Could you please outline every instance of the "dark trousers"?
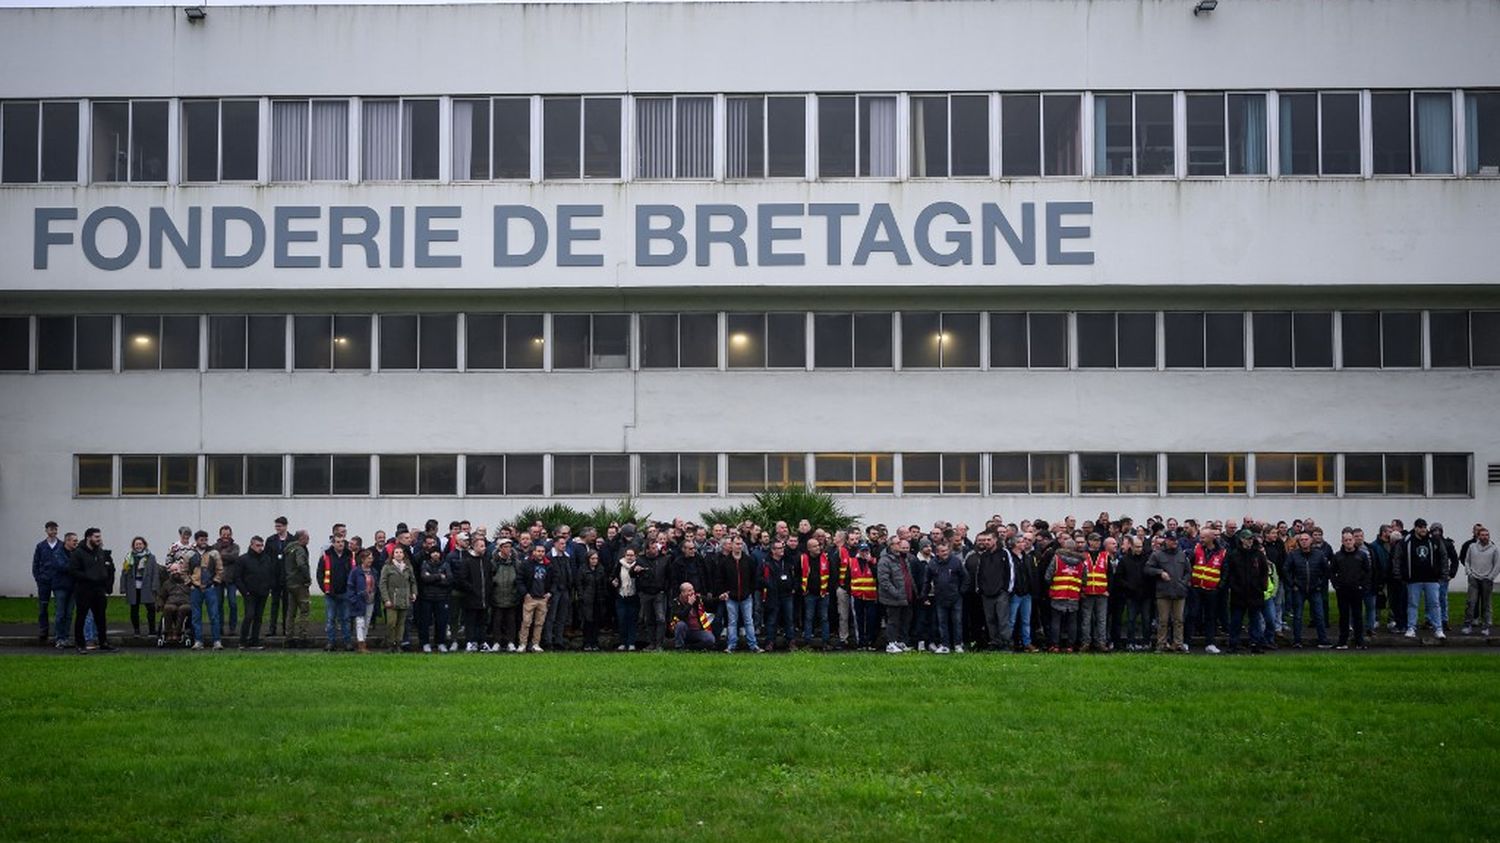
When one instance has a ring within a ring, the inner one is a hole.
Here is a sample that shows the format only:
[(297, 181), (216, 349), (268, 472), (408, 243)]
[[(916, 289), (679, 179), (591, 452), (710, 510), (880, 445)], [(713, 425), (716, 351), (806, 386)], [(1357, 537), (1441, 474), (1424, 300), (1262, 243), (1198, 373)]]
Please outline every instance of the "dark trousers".
[(1402, 631), (1407, 627), (1408, 592), (1405, 583), (1392, 580), (1386, 584), (1387, 595), (1387, 602), (1391, 619), (1396, 625), (1397, 632)]
[(1218, 623), (1219, 591), (1195, 588), (1189, 590), (1186, 611), (1186, 619), (1185, 642), (1190, 643), (1195, 635), (1203, 635), (1205, 646), (1214, 643)]
[[(1073, 604), (1071, 609), (1065, 611), (1052, 608), (1050, 615), (1050, 647), (1070, 647), (1076, 645), (1077, 639), (1078, 605)], [(1062, 643), (1066, 639), (1066, 644)]]
[(764, 645), (768, 650), (774, 647), (778, 629), (782, 632), (788, 645), (794, 641), (797, 635), (794, 613), (794, 600), (791, 594), (780, 597), (772, 596), (766, 602), (766, 612)]
[(99, 647), (107, 646), (107, 640), (105, 616), (107, 605), (107, 595), (103, 590), (86, 586), (80, 586), (75, 589), (76, 610), (73, 621), (74, 642), (77, 647), (84, 647), (85, 640), (84, 635), (85, 617), (92, 612)]
[(1058, 646), (1058, 642), (1052, 630), (1051, 620), (1053, 613), (1049, 597), (1045, 594), (1038, 596), (1034, 594), (1031, 602), (1032, 606), (1032, 627), (1034, 640), (1038, 634), (1045, 634), (1047, 638), (1046, 646)]
[(490, 624), (490, 642), (497, 644), (515, 644), (519, 620), (519, 607), (514, 605), (509, 607), (498, 607), (492, 610)]
[(886, 623), (885, 632), (887, 643), (905, 643), (906, 629), (910, 624), (912, 615), (911, 606), (886, 606)]
[(876, 601), (851, 598), (851, 603), (857, 637), (860, 646), (867, 647), (873, 647), (878, 631), (878, 613), (879, 605)]
[(981, 630), (985, 627), (986, 614), (980, 594), (976, 591), (963, 593), (961, 609), (962, 619), (962, 635), (958, 640), (959, 644), (968, 643), (976, 645), (986, 639)]
[(244, 596), (245, 602), (243, 620), (240, 632), (240, 644), (244, 646), (260, 646), (262, 618), (268, 595), (257, 595), (246, 592)]
[(290, 601), (284, 586), (278, 585), (272, 589), (270, 595), (269, 634), (275, 635), (279, 628), (284, 636), (287, 631), (286, 627), (287, 615), (290, 608)]
[(1363, 590), (1358, 588), (1336, 588), (1337, 607), (1339, 615), (1339, 632), (1338, 645), (1345, 646), (1349, 644), (1352, 628), (1353, 642), (1356, 646), (1363, 646), (1365, 632)]
[(130, 615), (132, 627), (136, 635), (140, 634), (140, 629), (139, 616), (142, 605), (146, 609), (147, 615), (147, 625), (148, 633), (156, 631), (156, 608), (154, 603), (135, 603), (130, 605)]
[(473, 609), (469, 608), (463, 608), (464, 641), (466, 645), (471, 644), (477, 646), (484, 643), (486, 634), (485, 613), (484, 608)]
[(48, 606), (51, 595), (50, 585), (38, 581), (37, 586), (38, 612), (39, 611), (38, 619), (40, 635), (44, 639), (48, 636), (50, 629)]
[(961, 601), (946, 605), (939, 603), (933, 607), (934, 615), (936, 619), (936, 633), (933, 639), (935, 646), (939, 645), (950, 648), (962, 645), (963, 607)]
[(567, 591), (554, 591), (550, 598), (547, 615), (544, 622), (543, 633), (543, 645), (548, 648), (555, 649), (562, 649), (564, 642), (564, 632), (572, 613), (572, 599)]
[(424, 646), (430, 643), (438, 645), (446, 645), (449, 614), (448, 602), (438, 601), (420, 600), (417, 605), (419, 642)]
[[(1132, 596), (1121, 600), (1121, 636), (1128, 644), (1144, 645), (1149, 642), (1151, 635), (1151, 621), (1152, 599)], [(1111, 597), (1111, 607), (1114, 608), (1114, 599)]]

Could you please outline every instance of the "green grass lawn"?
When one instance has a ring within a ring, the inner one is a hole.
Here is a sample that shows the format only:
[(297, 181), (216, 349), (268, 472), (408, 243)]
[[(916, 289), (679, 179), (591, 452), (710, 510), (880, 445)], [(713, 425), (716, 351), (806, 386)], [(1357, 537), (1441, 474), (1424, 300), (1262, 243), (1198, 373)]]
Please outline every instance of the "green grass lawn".
[(1216, 840), (1491, 839), (1500, 825), (1500, 803), (1471, 790), (1500, 776), (1500, 659), (1489, 653), (1304, 654), (1253, 658), (798, 655), (767, 657), (717, 655), (367, 656), (313, 653), (160, 654), (141, 652), (85, 657), (0, 655), (0, 705), (8, 715), (0, 755), (0, 838), (11, 840), (317, 840), (534, 839), (792, 840), (1099, 839)]

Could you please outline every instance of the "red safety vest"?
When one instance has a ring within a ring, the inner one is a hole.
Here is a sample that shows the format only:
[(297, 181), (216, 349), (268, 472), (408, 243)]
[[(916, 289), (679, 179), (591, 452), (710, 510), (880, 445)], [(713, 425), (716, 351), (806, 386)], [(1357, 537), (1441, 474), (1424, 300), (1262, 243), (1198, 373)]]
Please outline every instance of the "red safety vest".
[(1085, 558), (1087, 570), (1083, 593), (1089, 596), (1106, 596), (1108, 592), (1108, 553), (1101, 550), (1096, 557), (1086, 554)]
[(1068, 565), (1059, 558), (1056, 560), (1056, 571), (1049, 592), (1049, 599), (1075, 601), (1079, 599), (1085, 568), (1085, 563), (1081, 562), (1075, 565)]
[(1203, 545), (1199, 544), (1195, 547), (1190, 579), (1191, 587), (1200, 589), (1213, 590), (1218, 588), (1222, 574), (1222, 567), (1226, 552), (1222, 549), (1216, 549), (1212, 554), (1205, 556)]
[(876, 581), (872, 564), (863, 563), (857, 556), (849, 559), (850, 585), (850, 594), (856, 599), (872, 601), (877, 600)]
[(813, 592), (809, 583), (811, 576), (809, 554), (803, 553), (801, 557), (802, 567), (802, 579), (803, 593), (821, 596), (828, 594), (828, 584), (831, 572), (829, 560), (826, 553), (820, 553), (818, 559), (818, 568), (820, 584), (818, 591)]

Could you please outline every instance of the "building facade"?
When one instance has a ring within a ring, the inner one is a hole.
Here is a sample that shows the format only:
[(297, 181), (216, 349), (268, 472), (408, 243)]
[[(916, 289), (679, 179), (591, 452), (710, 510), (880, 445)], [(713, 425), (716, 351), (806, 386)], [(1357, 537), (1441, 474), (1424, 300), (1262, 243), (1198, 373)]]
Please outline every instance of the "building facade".
[(195, 21), (176, 8), (0, 9), (0, 530), (11, 538), (0, 594), (31, 591), (22, 556), (44, 521), (103, 528), (115, 548), (141, 533), (164, 547), (179, 524), (263, 531), (282, 512), (316, 534), (337, 519), (359, 534), (433, 516), (498, 524), (541, 499), (585, 504), (629, 496), (657, 516), (693, 516), (773, 484), (805, 483), (841, 494), (869, 521), (1115, 514), (1318, 519), (1329, 526), (1425, 516), (1460, 540), (1488, 514), (1500, 479), (1500, 267), (1494, 242), (1500, 204), (1500, 6), (1481, 0), (1421, 3), (1297, 0), (1195, 11), (1193, 2), (1018, 0), (1014, 2), (213, 7)]

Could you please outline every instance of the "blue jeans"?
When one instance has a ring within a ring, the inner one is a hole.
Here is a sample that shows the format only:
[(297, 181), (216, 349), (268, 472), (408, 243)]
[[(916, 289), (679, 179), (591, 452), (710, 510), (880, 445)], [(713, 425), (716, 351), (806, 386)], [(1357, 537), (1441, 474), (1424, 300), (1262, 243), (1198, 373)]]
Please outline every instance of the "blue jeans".
[(616, 601), (616, 609), (621, 645), (628, 647), (635, 646), (638, 621), (639, 601), (637, 597), (633, 595), (629, 597), (619, 597)]
[(1228, 642), (1229, 649), (1233, 651), (1239, 649), (1241, 628), (1248, 616), (1248, 634), (1251, 644), (1257, 646), (1263, 642), (1263, 632), (1264, 612), (1262, 608), (1242, 607), (1231, 607), (1229, 623)]
[(675, 624), (674, 641), (676, 649), (680, 650), (688, 648), (697, 649), (708, 649), (714, 647), (715, 639), (711, 632), (703, 630), (690, 630), (688, 623), (679, 621)]
[(765, 636), (769, 647), (774, 647), (778, 627), (789, 644), (797, 637), (794, 622), (794, 603), (792, 595), (786, 595), (782, 597), (771, 597), (766, 600), (766, 607)]
[(1363, 597), (1365, 613), (1365, 629), (1369, 632), (1373, 633), (1378, 624), (1377, 603), (1377, 594), (1382, 590), (1379, 588), (1375, 588), (1366, 592)]
[(1445, 579), (1439, 583), (1439, 610), (1441, 618), (1441, 625), (1447, 625), (1449, 618), (1449, 581)]
[(822, 642), (826, 646), (829, 641), (828, 602), (828, 596), (804, 595), (804, 629), (801, 641), (805, 644), (810, 643), (812, 636), (816, 617), (821, 633)]
[(57, 604), (54, 617), (54, 636), (57, 641), (69, 641), (72, 636), (72, 617), (74, 605), (72, 589), (54, 588), (51, 595)]
[(233, 583), (226, 583), (221, 590), (221, 602), (220, 613), (221, 617), (225, 617), (224, 602), (227, 602), (228, 611), (227, 616), (231, 630), (238, 628), (239, 614), (239, 606), (237, 586)]
[(1419, 605), (1425, 596), (1427, 619), (1441, 630), (1442, 615), (1439, 601), (1441, 592), (1439, 584), (1434, 582), (1420, 583), (1408, 583), (1408, 596), (1407, 631), (1412, 632), (1417, 628), (1418, 622)]
[(202, 618), (205, 608), (209, 614), (211, 635), (210, 644), (220, 642), (222, 630), (220, 609), (219, 590), (217, 586), (211, 586), (205, 589), (195, 588), (191, 590), (192, 625), (195, 642), (204, 642)]
[(1261, 611), (1262, 617), (1262, 643), (1268, 646), (1274, 643), (1277, 623), (1279, 616), (1279, 599), (1267, 600), (1264, 604)]
[(50, 586), (44, 583), (37, 582), (37, 593), (39, 616), (38, 615), (39, 631), (42, 636), (46, 636), (51, 630), (48, 607), (51, 593)]
[(1311, 606), (1318, 644), (1328, 644), (1324, 597), (1316, 592), (1304, 592), (1296, 588), (1290, 588), (1287, 595), (1290, 605), (1292, 620), (1292, 638), (1294, 644), (1300, 644), (1303, 630), (1302, 613), (1304, 602)]
[(950, 605), (935, 604), (934, 609), (936, 617), (937, 634), (934, 642), (950, 648), (961, 643), (962, 619), (962, 602), (956, 602)]
[(753, 612), (753, 601), (750, 596), (738, 601), (730, 599), (724, 603), (727, 613), (727, 644), (728, 650), (733, 651), (736, 647), (738, 640), (738, 627), (743, 624), (745, 631), (745, 640), (752, 650), (759, 649), (755, 631)]
[(1027, 594), (1012, 594), (1010, 600), (1010, 624), (1012, 629), (1020, 629), (1021, 646), (1031, 646), (1031, 622), (1032, 594)]
[(859, 646), (872, 647), (879, 633), (879, 621), (878, 617), (879, 605), (876, 600), (865, 600), (851, 597), (851, 602), (854, 618), (854, 625)]
[(325, 628), (327, 643), (332, 646), (335, 642), (335, 624), (342, 643), (346, 645), (351, 641), (351, 619), (348, 612), (348, 604), (345, 595), (324, 594), (326, 615)]

